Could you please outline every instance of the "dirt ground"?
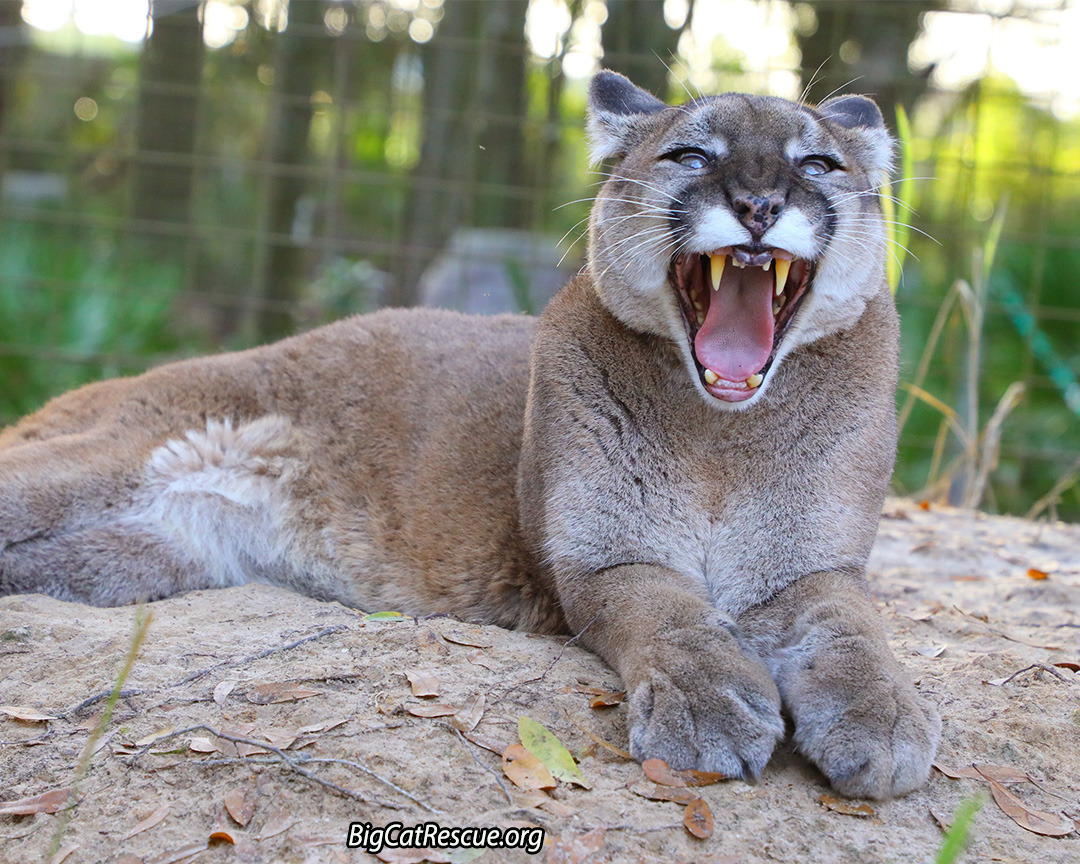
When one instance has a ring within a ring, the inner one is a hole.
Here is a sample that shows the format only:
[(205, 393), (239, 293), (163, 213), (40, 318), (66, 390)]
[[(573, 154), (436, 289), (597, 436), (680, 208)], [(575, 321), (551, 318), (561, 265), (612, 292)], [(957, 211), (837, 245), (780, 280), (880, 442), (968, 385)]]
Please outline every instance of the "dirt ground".
[[(780, 748), (759, 783), (727, 781), (697, 789), (715, 821), (709, 838), (696, 840), (683, 825), (684, 804), (646, 799), (627, 788), (649, 789), (640, 766), (594, 740), (626, 748), (626, 706), (591, 709), (589, 688), (617, 692), (620, 681), (595, 656), (562, 640), (443, 620), (367, 620), (356, 611), (255, 584), (244, 588), (197, 593), (155, 603), (145, 642), (83, 780), (76, 784), (77, 766), (106, 700), (87, 701), (113, 686), (135, 629), (135, 608), (97, 609), (34, 596), (0, 598), (0, 706), (0, 813), (6, 803), (74, 786), (77, 806), (68, 812), (0, 816), (0, 862), (43, 862), (65, 816), (58, 860), (73, 862), (377, 862), (373, 855), (344, 847), (349, 823), (543, 826), (548, 844), (541, 854), (489, 850), (477, 860), (496, 862), (776, 862), (932, 862), (943, 838), (936, 816), (949, 821), (960, 802), (978, 793), (984, 797), (963, 862), (1080, 863), (1080, 826), (1064, 837), (1040, 836), (1008, 816), (981, 779), (952, 779), (935, 770), (926, 789), (893, 802), (872, 802), (870, 815), (852, 815), (827, 807), (823, 779), (787, 747)], [(1021, 802), (1013, 811), (1042, 810), (1060, 827), (1080, 818), (1080, 674), (1068, 662), (1080, 660), (1080, 526), (1006, 519), (889, 501), (871, 564), (871, 581), (888, 623), (893, 647), (945, 717), (938, 763), (955, 772), (980, 762), (1020, 771), (1004, 788)], [(551, 791), (520, 790), (504, 775), (499, 751), (518, 740), (518, 718), (524, 714), (544, 724), (577, 756), (589, 790), (560, 781)], [(407, 712), (429, 703), (462, 709), (457, 716), (419, 717)], [(474, 851), (432, 852), (431, 861), (467, 861)], [(415, 696), (405, 674), (438, 693)], [(146, 745), (151, 738), (198, 725), (207, 726)], [(258, 751), (244, 741), (274, 743), (279, 752)], [(16, 719), (30, 710), (57, 720)], [(418, 861), (417, 855), (384, 855), (384, 860)], [(480, 717), (467, 739), (451, 723), (466, 727)]]

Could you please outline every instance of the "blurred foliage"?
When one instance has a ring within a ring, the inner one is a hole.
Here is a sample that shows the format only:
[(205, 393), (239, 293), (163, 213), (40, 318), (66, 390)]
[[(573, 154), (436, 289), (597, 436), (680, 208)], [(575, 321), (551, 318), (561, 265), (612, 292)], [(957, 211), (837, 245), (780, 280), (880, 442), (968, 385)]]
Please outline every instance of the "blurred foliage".
[[(1006, 307), (1005, 290), (1020, 301), (1060, 366), (1080, 373), (1080, 313), (1073, 275), (1080, 266), (1080, 188), (1073, 179), (1080, 168), (1080, 122), (1061, 119), (1028, 101), (1008, 79), (988, 79), (955, 97), (938, 96), (923, 106), (912, 140), (918, 171), (935, 179), (916, 183), (917, 225), (929, 226), (937, 241), (914, 233), (909, 244), (918, 261), (908, 260), (896, 299), (903, 315), (902, 377), (910, 380), (946, 292), (958, 279), (971, 280), (980, 262), (996, 208), (1007, 199), (1009, 207), (989, 278), (981, 340), (978, 399), (981, 428), (1012, 381), (1029, 383), (1023, 404), (1008, 417), (1002, 427), (1000, 460), (982, 506), (1022, 514), (1054, 484), (1080, 451), (1080, 420), (1066, 403), (1062, 383), (1046, 361), (1035, 356), (1016, 304)], [(894, 484), (903, 492), (926, 494), (942, 413), (924, 404), (916, 407), (903, 436)], [(965, 351), (969, 339), (958, 307), (948, 318), (941, 344), (922, 387), (959, 411), (965, 388)], [(1064, 490), (1055, 512), (1071, 519), (1080, 518), (1080, 495), (1075, 484)]]
[[(94, 380), (141, 371), (151, 362), (207, 350), (206, 341), (183, 326), (177, 303), (182, 282), (180, 270), (149, 259), (122, 259), (116, 253), (116, 238), (104, 235), (72, 241), (74, 232), (9, 225), (0, 235), (0, 344), (5, 349), (0, 351), (0, 411), (11, 418), (36, 409), (51, 396)], [(18, 351), (19, 346), (36, 346), (37, 350)]]
[[(280, 297), (294, 327), (308, 327), (385, 303), (410, 256), (430, 257), (445, 238), (427, 237), (420, 209), (454, 208), (448, 229), (472, 225), (475, 214), (501, 198), (530, 229), (563, 240), (571, 266), (584, 255), (584, 222), (601, 176), (589, 173), (582, 137), (586, 81), (564, 72), (592, 37), (614, 38), (597, 0), (567, 0), (567, 22), (544, 57), (525, 51), (524, 97), (512, 106), (463, 102), (475, 147), (459, 160), (460, 178), (421, 172), (425, 136), (439, 128), (438, 106), (425, 103), (424, 74), (447, 47), (442, 21), (455, 7), (435, 1), (345, 0), (324, 3), (326, 25), (303, 25), (321, 52), (310, 95), (283, 92), (279, 0), (231, 1), (247, 15), (231, 41), (207, 49), (202, 70), (190, 205), (186, 222), (131, 220), (133, 153), (138, 131), (139, 48), (66, 30), (46, 34), (22, 27), (31, 43), (7, 81), (8, 107), (0, 122), (0, 424), (32, 410), (51, 396), (84, 382), (207, 350), (244, 347), (258, 341), (257, 298)], [(897, 98), (901, 124), (910, 116), (894, 218), (914, 226), (893, 236), (910, 249), (895, 293), (903, 318), (902, 375), (910, 384), (937, 314), (958, 279), (973, 283), (999, 201), (1010, 201), (977, 335), (980, 357), (974, 400), (965, 364), (973, 338), (959, 304), (947, 313), (922, 388), (972, 427), (983, 430), (1012, 381), (1025, 381), (1027, 398), (1001, 425), (1000, 463), (991, 475), (984, 506), (1021, 514), (1057, 485), (1080, 451), (1080, 421), (1064, 400), (1069, 377), (1080, 374), (1080, 306), (1073, 285), (1080, 261), (1080, 125), (1029, 101), (1008, 78), (987, 78), (958, 93), (926, 90), (927, 78), (913, 75)], [(905, 426), (894, 486), (907, 494), (950, 494), (946, 487), (926, 488), (963, 449), (949, 432), (941, 445), (942, 411), (920, 399)], [(844, 34), (846, 4), (797, 4), (792, 50), (839, 39), (853, 58), (825, 69), (810, 94), (820, 97), (869, 62), (884, 61), (871, 34)], [(620, 58), (669, 66), (667, 97), (677, 101), (695, 88), (683, 63), (695, 7), (677, 21), (665, 17), (679, 3), (651, 10), (653, 33), (620, 28)], [(735, 41), (721, 36), (692, 50), (706, 54), (716, 89), (761, 89), (762, 81)], [(311, 114), (307, 141), (282, 164), (272, 162), (268, 135), (282, 100), (299, 100)], [(296, 246), (298, 281), (287, 294), (270, 293), (275, 245)], [(521, 124), (511, 163), (499, 165), (483, 123)], [(272, 230), (271, 189), (282, 175), (298, 179), (289, 221)], [(1053, 513), (1080, 520), (1079, 488), (1071, 481), (1056, 491)], [(867, 21), (893, 10), (915, 28), (909, 4), (893, 3), (862, 14)], [(91, 121), (77, 119), (71, 106), (85, 97), (97, 110)], [(908, 75), (905, 51), (890, 59), (893, 78)], [(60, 183), (46, 191), (18, 192), (25, 181)], [(678, 46), (669, 58), (648, 53), (653, 44)], [(522, 275), (510, 273), (512, 292)], [(978, 417), (963, 417), (973, 403)]]

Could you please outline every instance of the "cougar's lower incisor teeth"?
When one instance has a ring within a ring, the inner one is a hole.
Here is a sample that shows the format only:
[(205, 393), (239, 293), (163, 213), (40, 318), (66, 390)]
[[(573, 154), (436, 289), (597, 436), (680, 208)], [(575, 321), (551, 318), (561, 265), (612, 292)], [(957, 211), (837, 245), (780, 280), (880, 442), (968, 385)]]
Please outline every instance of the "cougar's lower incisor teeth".
[(720, 286), (722, 276), (726, 263), (726, 255), (722, 254), (710, 254), (710, 275), (712, 287), (714, 291), (718, 291)]

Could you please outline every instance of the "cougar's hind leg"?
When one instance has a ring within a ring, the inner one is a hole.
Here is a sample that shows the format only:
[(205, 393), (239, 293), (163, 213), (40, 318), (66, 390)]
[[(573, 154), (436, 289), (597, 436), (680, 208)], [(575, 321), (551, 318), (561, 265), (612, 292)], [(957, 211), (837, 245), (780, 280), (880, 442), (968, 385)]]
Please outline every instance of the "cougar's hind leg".
[(187, 562), (181, 562), (167, 545), (145, 531), (128, 528), (86, 528), (22, 541), (8, 546), (0, 552), (0, 594), (17, 593), (44, 593), (59, 599), (108, 606), (159, 599), (181, 591), (209, 587), (208, 575)]
[(0, 451), (0, 514), (12, 513), (17, 530), (0, 529), (0, 586), (0, 593), (43, 591), (61, 598), (109, 605), (167, 596), (181, 591), (256, 581), (295, 584), (297, 536), (303, 528), (295, 507), (297, 489), (310, 482), (311, 466), (304, 438), (285, 417), (270, 415), (242, 424), (216, 420), (173, 437), (132, 460), (118, 460), (111, 472), (94, 471), (94, 458), (65, 460), (73, 444), (59, 439)]

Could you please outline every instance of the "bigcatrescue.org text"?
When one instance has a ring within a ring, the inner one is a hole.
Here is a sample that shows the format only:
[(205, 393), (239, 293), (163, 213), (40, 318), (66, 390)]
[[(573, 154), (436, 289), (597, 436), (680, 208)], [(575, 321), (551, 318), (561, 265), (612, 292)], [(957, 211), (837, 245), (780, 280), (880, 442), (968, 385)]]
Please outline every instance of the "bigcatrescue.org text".
[(378, 854), (385, 849), (403, 848), (440, 849), (461, 848), (520, 849), (529, 854), (538, 854), (544, 846), (545, 829), (541, 827), (444, 827), (434, 822), (427, 822), (412, 826), (406, 826), (400, 822), (392, 822), (381, 828), (367, 822), (350, 822), (346, 842), (346, 848), (361, 848), (372, 854)]

